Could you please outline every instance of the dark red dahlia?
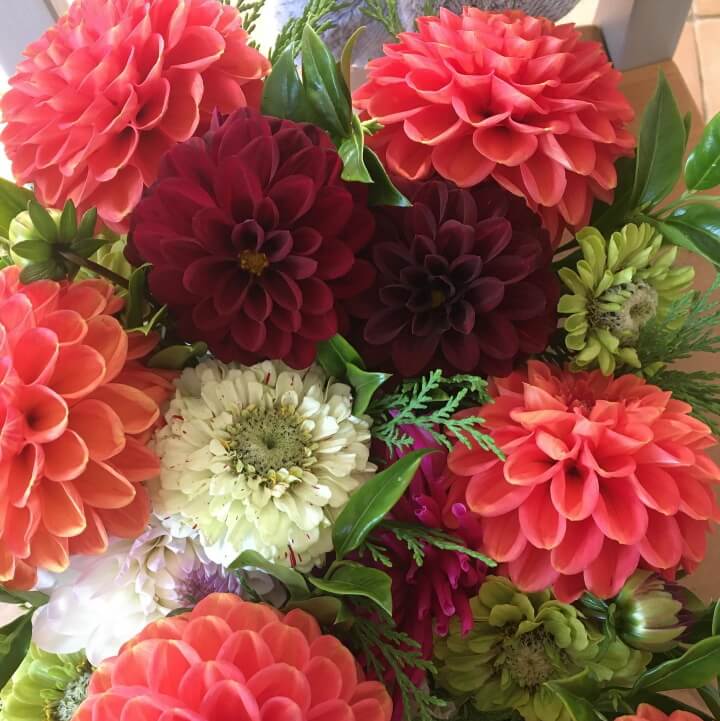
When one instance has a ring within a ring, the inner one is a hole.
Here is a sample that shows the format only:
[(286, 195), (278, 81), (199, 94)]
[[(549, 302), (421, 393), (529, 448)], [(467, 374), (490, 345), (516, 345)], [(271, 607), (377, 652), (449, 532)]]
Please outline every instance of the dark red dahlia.
[(176, 318), (179, 332), (188, 340), (204, 340), (221, 360), (251, 363), (266, 358), (281, 359), (296, 368), (305, 367), (314, 360), (316, 343), (337, 333), (336, 302), (367, 289), (375, 275), (369, 262), (355, 257), (372, 235), (375, 221), (363, 202), (362, 189), (341, 181), (342, 163), (329, 137), (315, 126), (264, 116), (245, 108), (216, 123), (203, 138), (194, 138), (173, 148), (165, 157), (159, 177), (133, 213), (129, 252), (132, 260), (152, 263), (148, 284), (156, 300), (167, 305)]
[(538, 217), (522, 201), (490, 180), (467, 190), (442, 179), (416, 182), (396, 178), (395, 183), (413, 202), (412, 208), (384, 208), (377, 211), (375, 235), (364, 253), (378, 270), (374, 286), (351, 306), (353, 316), (368, 321), (349, 333), (370, 363), (389, 367), (390, 358), (396, 371), (407, 378), (438, 367), (451, 372), (509, 375), (518, 356), (544, 350), (556, 324), (558, 285), (550, 266), (552, 255), (550, 240)]

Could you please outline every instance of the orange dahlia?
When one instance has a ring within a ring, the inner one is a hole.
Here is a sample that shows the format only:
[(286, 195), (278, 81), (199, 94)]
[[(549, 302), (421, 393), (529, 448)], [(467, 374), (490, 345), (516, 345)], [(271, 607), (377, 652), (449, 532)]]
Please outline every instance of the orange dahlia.
[(620, 76), (612, 67), (600, 43), (584, 41), (573, 25), (555, 25), (547, 19), (527, 16), (519, 10), (495, 14), (466, 6), (460, 16), (441, 8), (439, 17), (418, 18), (418, 31), (401, 33), (397, 44), (385, 45), (385, 56), (371, 61), (367, 67), (368, 80), (354, 95), (355, 104), (385, 127), (370, 140), (393, 172), (411, 179), (427, 178), (433, 171), (463, 187), (473, 186), (490, 176), (512, 193), (525, 197), (532, 208), (540, 212), (552, 234), (566, 224), (577, 228), (587, 223), (594, 195), (608, 201), (617, 182), (614, 163), (618, 156), (630, 153), (635, 141), (624, 125), (634, 117), (631, 107), (617, 87)]
[(691, 572), (704, 557), (709, 521), (720, 517), (712, 486), (720, 480), (720, 470), (704, 451), (715, 443), (707, 426), (690, 415), (692, 407), (636, 376), (606, 377), (600, 372), (572, 373), (532, 361), (527, 369), (493, 381), (494, 403), (473, 411), (486, 419), (486, 427), (507, 457), (504, 462), (488, 451), (458, 443), (449, 456), (449, 466), (455, 474), (455, 494), (464, 495), (468, 508), (482, 518), (484, 551), (504, 565), (512, 580), (524, 591), (537, 591), (552, 585), (560, 600), (575, 600), (585, 589), (602, 598), (614, 596), (638, 566), (656, 570), (671, 578), (680, 567)]
[(175, 143), (189, 139), (217, 107), (222, 113), (259, 102), (263, 77), (269, 70), (269, 62), (256, 50), (249, 46), (238, 10), (214, 0), (76, 0), (65, 15), (37, 41), (28, 46), (0, 106), (6, 126), (1, 135), (16, 178), (23, 183), (33, 182), (38, 198), (46, 205), (60, 207), (70, 197), (81, 211), (97, 206), (100, 218), (116, 230), (126, 230), (126, 217), (140, 198), (143, 188), (155, 180), (161, 156)]
[(159, 463), (154, 453), (144, 446), (147, 436), (160, 416), (158, 404), (171, 393), (172, 385), (164, 375), (144, 369), (136, 359), (147, 352), (152, 339), (129, 335), (113, 316), (123, 305), (110, 284), (101, 280), (89, 280), (73, 284), (41, 281), (25, 286), (19, 283), (19, 268), (11, 267), (0, 272), (0, 581), (12, 587), (32, 587), (38, 567), (58, 572), (67, 568), (70, 553), (97, 554), (107, 549), (108, 535), (133, 538), (144, 530), (151, 510), (148, 495), (141, 483), (159, 473)]
[(703, 717), (697, 714), (682, 710), (676, 710), (669, 714), (664, 713), (662, 710), (649, 704), (642, 703), (638, 706), (635, 713), (616, 717), (616, 721), (700, 721)]
[(303, 611), (295, 610), (285, 615), (265, 605), (249, 603), (232, 594), (214, 594), (201, 601), (192, 612), (155, 622), (124, 646), (119, 655), (101, 664), (91, 678), (87, 698), (74, 717), (75, 721), (116, 721), (131, 719), (161, 719), (165, 721), (381, 721), (390, 721), (393, 706), (386, 690), (378, 681), (364, 681), (359, 667), (349, 650), (335, 637), (323, 635), (315, 619)]

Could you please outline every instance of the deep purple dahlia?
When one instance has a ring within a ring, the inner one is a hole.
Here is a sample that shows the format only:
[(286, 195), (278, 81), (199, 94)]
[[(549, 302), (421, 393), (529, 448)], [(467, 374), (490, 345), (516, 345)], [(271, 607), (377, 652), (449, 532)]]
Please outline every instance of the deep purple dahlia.
[(349, 322), (349, 334), (370, 364), (393, 368), (407, 378), (438, 367), (451, 372), (508, 375), (517, 357), (544, 350), (556, 324), (556, 309), (559, 287), (550, 267), (552, 252), (550, 239), (539, 218), (521, 200), (490, 181), (466, 190), (440, 178), (419, 183), (396, 178), (395, 183), (414, 202), (410, 208), (384, 208), (377, 210), (374, 237), (363, 253), (378, 270), (374, 285), (351, 305), (351, 314), (364, 322)]
[(363, 189), (341, 181), (342, 163), (329, 137), (315, 126), (264, 116), (250, 109), (240, 109), (223, 120), (216, 120), (206, 135), (175, 146), (164, 158), (158, 179), (132, 214), (129, 259), (153, 264), (148, 283), (155, 298), (169, 307), (177, 322), (179, 333), (188, 340), (204, 340), (221, 360), (251, 363), (267, 358), (280, 359), (297, 368), (308, 366), (314, 360), (316, 343), (337, 333), (337, 302), (368, 288), (375, 274), (369, 262), (355, 257), (372, 235), (375, 221), (363, 202)]

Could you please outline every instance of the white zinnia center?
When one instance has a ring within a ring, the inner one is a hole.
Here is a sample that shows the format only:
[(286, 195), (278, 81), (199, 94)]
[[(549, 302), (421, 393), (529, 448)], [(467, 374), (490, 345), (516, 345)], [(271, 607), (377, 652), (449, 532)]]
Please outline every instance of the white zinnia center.
[(153, 488), (156, 511), (168, 517), (166, 522), (197, 529), (210, 559), (227, 566), (244, 550), (255, 550), (269, 560), (307, 568), (320, 561), (331, 548), (331, 524), (352, 493), (375, 468), (368, 462), (370, 434), (367, 421), (353, 415), (350, 387), (329, 382), (319, 367), (297, 372), (278, 362), (265, 362), (249, 367), (207, 361), (184, 371), (166, 416), (167, 425), (156, 434), (156, 449), (161, 460), (161, 475)]

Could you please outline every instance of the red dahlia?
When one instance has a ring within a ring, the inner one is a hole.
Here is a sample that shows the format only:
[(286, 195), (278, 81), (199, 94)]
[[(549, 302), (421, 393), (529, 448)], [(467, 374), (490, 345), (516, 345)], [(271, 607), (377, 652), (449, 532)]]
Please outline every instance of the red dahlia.
[(269, 117), (244, 108), (215, 124), (205, 136), (178, 145), (166, 155), (158, 179), (133, 214), (130, 253), (133, 260), (153, 263), (148, 282), (153, 295), (172, 310), (184, 338), (205, 341), (220, 360), (250, 363), (267, 358), (282, 359), (294, 368), (306, 367), (314, 360), (316, 343), (337, 333), (336, 302), (366, 289), (374, 278), (371, 265), (355, 256), (373, 234), (373, 217), (359, 197), (363, 190), (341, 181), (342, 163), (329, 137), (315, 126)]
[(384, 208), (377, 211), (375, 235), (366, 252), (378, 272), (373, 286), (350, 306), (352, 314), (367, 321), (353, 339), (370, 363), (381, 365), (392, 359), (392, 367), (406, 378), (438, 367), (453, 372), (508, 375), (519, 355), (543, 351), (555, 326), (558, 286), (550, 267), (552, 252), (549, 235), (541, 226), (540, 219), (518, 198), (489, 180), (471, 189), (461, 189), (444, 179), (416, 182), (395, 178), (396, 185), (414, 202), (412, 208)]

